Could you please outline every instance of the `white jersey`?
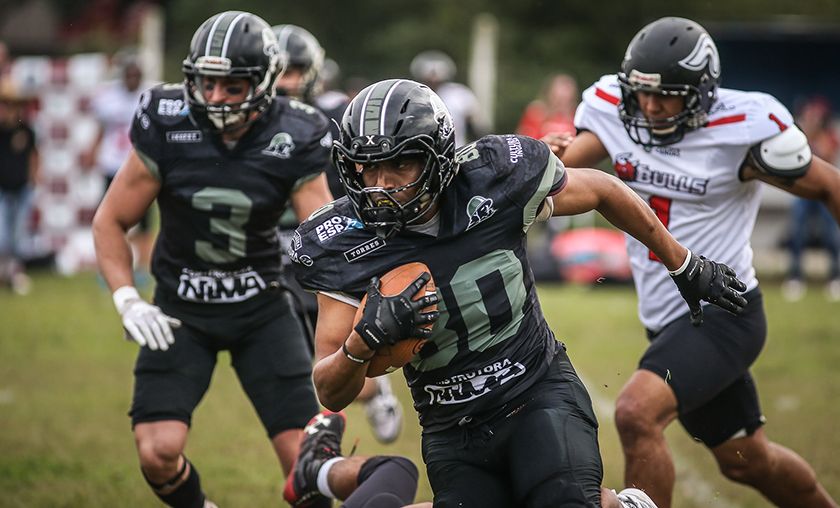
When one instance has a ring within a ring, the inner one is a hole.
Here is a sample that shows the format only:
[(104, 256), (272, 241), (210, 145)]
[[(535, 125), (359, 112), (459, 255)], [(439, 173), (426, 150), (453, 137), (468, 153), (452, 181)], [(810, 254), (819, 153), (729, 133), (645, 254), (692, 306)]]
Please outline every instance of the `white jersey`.
[(462, 146), (471, 141), (468, 137), (468, 123), (476, 124), (479, 128), (483, 128), (483, 119), (480, 105), (477, 98), (470, 88), (460, 83), (447, 82), (442, 84), (437, 88), (436, 92), (444, 103), (449, 111), (453, 121), (457, 147)]
[[(682, 140), (672, 145), (646, 150), (632, 141), (619, 117), (618, 109), (621, 93), (615, 74), (603, 77), (583, 93), (583, 100), (576, 112), (575, 124), (578, 129), (594, 132), (608, 151), (617, 175), (650, 205), (674, 237), (693, 252), (731, 266), (750, 291), (758, 285), (752, 261), (753, 253), (749, 242), (760, 203), (760, 183), (754, 180), (745, 182), (739, 179), (739, 170), (751, 146), (776, 135), (794, 122), (787, 109), (771, 96), (763, 93), (718, 89), (718, 98), (711, 109), (707, 126), (687, 133)], [(639, 316), (645, 327), (656, 332), (688, 310), (666, 268), (641, 242), (626, 234), (626, 241), (639, 302)]]
[(113, 177), (126, 159), (132, 146), (129, 137), (129, 133), (134, 113), (137, 108), (140, 95), (148, 88), (145, 83), (140, 86), (134, 91), (127, 90), (121, 80), (116, 80), (104, 84), (92, 99), (91, 104), (93, 114), (99, 122), (103, 135), (97, 155), (96, 164), (100, 171), (106, 176)]

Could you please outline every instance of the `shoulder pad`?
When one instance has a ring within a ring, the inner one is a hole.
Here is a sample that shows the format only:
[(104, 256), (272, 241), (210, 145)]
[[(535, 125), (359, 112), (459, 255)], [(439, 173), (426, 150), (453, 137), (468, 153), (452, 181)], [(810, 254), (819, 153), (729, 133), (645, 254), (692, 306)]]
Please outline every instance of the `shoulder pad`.
[(812, 162), (812, 154), (805, 135), (796, 125), (792, 125), (782, 132), (755, 145), (750, 148), (750, 163), (758, 170), (768, 175), (785, 178), (798, 178), (805, 174)]

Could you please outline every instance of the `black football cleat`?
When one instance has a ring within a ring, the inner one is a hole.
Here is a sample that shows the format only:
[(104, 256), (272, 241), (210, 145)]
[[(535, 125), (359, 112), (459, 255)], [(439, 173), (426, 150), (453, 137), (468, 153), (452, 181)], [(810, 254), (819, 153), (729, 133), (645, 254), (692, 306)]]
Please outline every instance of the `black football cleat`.
[(341, 443), (346, 421), (346, 416), (342, 412), (336, 413), (325, 410), (313, 417), (304, 429), (304, 433), (299, 454), (292, 472), (287, 479), (284, 490), (284, 499), (295, 508), (315, 508), (330, 507), (332, 501), (318, 491), (317, 480), (319, 471), (323, 464), (330, 459), (341, 456)]

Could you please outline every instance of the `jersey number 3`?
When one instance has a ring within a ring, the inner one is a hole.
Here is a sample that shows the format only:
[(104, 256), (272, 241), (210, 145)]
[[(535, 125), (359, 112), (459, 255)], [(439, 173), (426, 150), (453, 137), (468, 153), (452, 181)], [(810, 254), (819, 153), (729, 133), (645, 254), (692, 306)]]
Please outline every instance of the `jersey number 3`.
[(212, 213), (214, 206), (229, 207), (229, 214), (227, 218), (213, 218), (209, 220), (210, 231), (215, 234), (227, 236), (227, 249), (217, 248), (213, 243), (203, 240), (196, 240), (195, 245), (196, 256), (207, 262), (219, 264), (233, 262), (246, 256), (246, 233), (243, 227), (249, 220), (252, 207), (252, 201), (246, 194), (239, 190), (213, 187), (206, 187), (192, 195), (192, 205), (195, 209)]

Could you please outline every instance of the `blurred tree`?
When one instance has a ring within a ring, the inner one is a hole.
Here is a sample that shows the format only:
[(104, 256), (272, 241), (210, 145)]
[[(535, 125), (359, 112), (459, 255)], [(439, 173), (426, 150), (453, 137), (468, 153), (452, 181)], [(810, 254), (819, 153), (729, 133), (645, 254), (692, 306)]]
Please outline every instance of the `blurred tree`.
[[(730, 0), (722, 11), (719, 3), (708, 0), (676, 3), (671, 0), (638, 0), (634, 2), (579, 2), (548, 0), (481, 0), (408, 2), (404, 0), (366, 0), (362, 2), (267, 0), (250, 0), (247, 5), (229, 0), (169, 0), (163, 3), (166, 10), (166, 79), (180, 80), (180, 63), (187, 50), (192, 33), (203, 20), (220, 11), (246, 8), (266, 19), (270, 24), (291, 23), (304, 26), (316, 35), (329, 56), (340, 64), (343, 77), (361, 76), (369, 80), (408, 75), (408, 65), (412, 57), (422, 50), (435, 48), (448, 52), (458, 64), (458, 81), (465, 81), (470, 49), (469, 44), (473, 19), (481, 11), (497, 16), (500, 27), (497, 111), (496, 131), (512, 131), (524, 107), (536, 94), (545, 76), (555, 71), (566, 71), (577, 77), (583, 88), (601, 74), (616, 71), (629, 39), (642, 25), (666, 14), (693, 18), (704, 24), (722, 21), (766, 21), (793, 16), (815, 19), (825, 22), (840, 22), (840, 2), (833, 0)], [(68, 4), (86, 4), (80, 0), (51, 0), (66, 13)]]

